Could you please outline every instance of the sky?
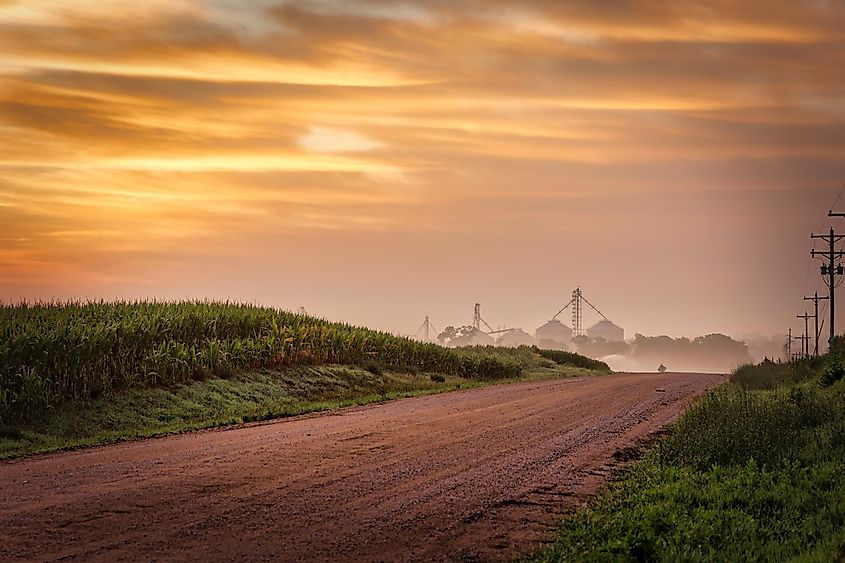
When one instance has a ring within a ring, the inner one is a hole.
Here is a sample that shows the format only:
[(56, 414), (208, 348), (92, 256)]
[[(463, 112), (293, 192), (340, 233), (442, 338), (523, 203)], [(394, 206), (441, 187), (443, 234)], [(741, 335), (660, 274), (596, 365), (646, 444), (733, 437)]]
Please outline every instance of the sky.
[(803, 327), (804, 295), (823, 289), (816, 260), (809, 261), (810, 233), (833, 226), (845, 232), (845, 219), (825, 220), (845, 181), (845, 2), (816, 0), (679, 1), (627, 0), (555, 1), (217, 0), (0, 0), (0, 300), (225, 298), (287, 308), (403, 334), (413, 334), (428, 314), (436, 328), (470, 323), (476, 301), (489, 324), (534, 330), (568, 302), (575, 287), (628, 334), (773, 334)]

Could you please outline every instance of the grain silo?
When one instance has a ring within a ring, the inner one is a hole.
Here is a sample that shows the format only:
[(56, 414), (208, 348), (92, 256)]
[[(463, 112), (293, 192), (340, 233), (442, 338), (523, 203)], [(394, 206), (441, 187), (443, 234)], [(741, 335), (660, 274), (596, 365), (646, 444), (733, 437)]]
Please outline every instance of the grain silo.
[(554, 318), (535, 330), (535, 338), (537, 342), (537, 346), (541, 348), (558, 349), (564, 350), (568, 348), (572, 335), (572, 330), (567, 326)]
[(507, 347), (530, 346), (535, 344), (535, 339), (528, 333), (520, 329), (515, 329), (505, 333), (496, 340), (497, 345)]
[(624, 329), (616, 325), (607, 319), (603, 319), (591, 327), (587, 329), (587, 335), (591, 338), (599, 338), (609, 342), (624, 342)]

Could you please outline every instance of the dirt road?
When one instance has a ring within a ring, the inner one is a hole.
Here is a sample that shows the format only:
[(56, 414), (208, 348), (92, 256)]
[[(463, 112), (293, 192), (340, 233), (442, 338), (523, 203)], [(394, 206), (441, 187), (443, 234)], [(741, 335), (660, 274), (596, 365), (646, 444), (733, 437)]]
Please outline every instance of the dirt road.
[(666, 373), (520, 383), (398, 401), (229, 430), (196, 433), (0, 463), (0, 558), (112, 560), (502, 560), (523, 553), (548, 535), (558, 516), (603, 483), (617, 453), (676, 417), (691, 398), (723, 382), (722, 376)]

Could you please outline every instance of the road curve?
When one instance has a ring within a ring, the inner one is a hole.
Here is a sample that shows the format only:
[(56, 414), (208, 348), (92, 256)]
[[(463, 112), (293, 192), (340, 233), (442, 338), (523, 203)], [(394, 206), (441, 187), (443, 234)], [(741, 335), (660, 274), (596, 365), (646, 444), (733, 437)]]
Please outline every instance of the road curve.
[(605, 481), (617, 453), (675, 418), (694, 397), (723, 382), (723, 375), (639, 374), (522, 383), (427, 396), (226, 430), (199, 432), (0, 463), (0, 529), (4, 530), (0, 560), (20, 559), (133, 560), (368, 560), (503, 560), (525, 553), (547, 536), (557, 517)]

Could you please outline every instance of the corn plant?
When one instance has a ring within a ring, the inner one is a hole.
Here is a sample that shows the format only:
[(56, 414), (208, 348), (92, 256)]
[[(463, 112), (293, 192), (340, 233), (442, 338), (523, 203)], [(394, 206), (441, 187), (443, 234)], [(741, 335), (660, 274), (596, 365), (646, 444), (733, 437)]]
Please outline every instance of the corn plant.
[(245, 304), (195, 301), (179, 302), (136, 301), (114, 302), (23, 303), (0, 306), (0, 423), (13, 422), (60, 403), (89, 398), (135, 386), (155, 386), (186, 382), (201, 377), (260, 368), (276, 369), (294, 365), (333, 363), (359, 365), (374, 363), (484, 379), (519, 376), (520, 367), (504, 358), (486, 358), (359, 327), (290, 313), (282, 310)]

